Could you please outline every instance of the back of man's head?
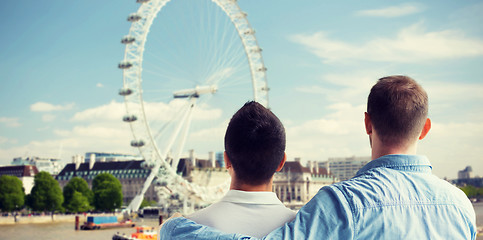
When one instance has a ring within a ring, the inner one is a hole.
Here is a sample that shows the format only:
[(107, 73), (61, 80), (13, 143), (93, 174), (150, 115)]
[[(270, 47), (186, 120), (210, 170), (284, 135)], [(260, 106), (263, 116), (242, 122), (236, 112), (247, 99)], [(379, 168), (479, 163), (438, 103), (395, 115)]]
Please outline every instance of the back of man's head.
[(247, 102), (243, 107), (234, 114), (228, 126), (225, 136), (225, 151), (233, 167), (237, 180), (245, 184), (254, 185), (258, 185), (266, 183), (271, 179), (284, 157), (286, 142), (284, 127), (278, 118), (269, 110), (257, 102)]
[(425, 123), (428, 112), (428, 96), (422, 87), (414, 80), (406, 76), (389, 76), (380, 79), (372, 88), (368, 98), (367, 111), (370, 117), (372, 124), (378, 135), (382, 143), (388, 146), (402, 146), (418, 138)]

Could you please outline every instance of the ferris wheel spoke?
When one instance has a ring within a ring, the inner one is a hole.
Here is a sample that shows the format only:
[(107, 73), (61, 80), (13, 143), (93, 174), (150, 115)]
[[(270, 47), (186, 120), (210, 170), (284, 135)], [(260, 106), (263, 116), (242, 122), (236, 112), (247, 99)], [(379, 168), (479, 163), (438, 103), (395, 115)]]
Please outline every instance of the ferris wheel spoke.
[[(188, 105), (189, 107), (189, 103), (188, 103), (183, 107), (181, 107), (178, 112), (171, 117), (171, 118), (164, 122), (163, 123), (156, 133), (156, 134), (152, 135), (155, 140), (158, 140), (161, 135), (172, 125), (173, 125), (179, 121), (185, 113), (185, 112), (189, 110)], [(151, 122), (151, 125), (156, 125), (156, 123), (155, 122)]]

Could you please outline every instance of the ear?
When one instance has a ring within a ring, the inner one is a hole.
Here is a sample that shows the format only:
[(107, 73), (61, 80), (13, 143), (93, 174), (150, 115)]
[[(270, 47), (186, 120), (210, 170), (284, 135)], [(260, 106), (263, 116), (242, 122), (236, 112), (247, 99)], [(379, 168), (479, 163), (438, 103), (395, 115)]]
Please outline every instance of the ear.
[(232, 167), (231, 163), (226, 153), (226, 150), (224, 153), (224, 158), (225, 168), (228, 169)]
[(366, 111), (364, 114), (364, 120), (366, 132), (369, 135), (373, 134), (372, 133), (372, 123), (369, 115)]
[(277, 169), (276, 170), (277, 172), (281, 170), (283, 167), (286, 161), (286, 153), (284, 153), (284, 156)]
[(427, 134), (431, 128), (431, 122), (429, 118), (427, 118), (423, 128), (419, 137), (419, 140), (422, 140)]

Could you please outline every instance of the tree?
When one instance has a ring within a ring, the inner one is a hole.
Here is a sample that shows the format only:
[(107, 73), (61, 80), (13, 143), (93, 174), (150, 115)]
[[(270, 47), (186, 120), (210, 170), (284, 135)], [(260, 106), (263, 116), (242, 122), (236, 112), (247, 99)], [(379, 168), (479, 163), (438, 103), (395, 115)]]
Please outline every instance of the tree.
[(68, 204), (66, 205), (64, 205), (66, 209), (70, 210), (72, 212), (85, 212), (91, 209), (91, 207), (89, 204), (88, 198), (81, 193), (80, 192), (74, 191)]
[(145, 199), (144, 198), (139, 208), (141, 209), (145, 207), (154, 206), (158, 203), (157, 202), (153, 200), (151, 201), (149, 201)]
[(28, 205), (35, 211), (51, 211), (52, 213), (56, 210), (62, 210), (63, 196), (59, 184), (49, 173), (42, 171), (35, 176), (34, 181), (34, 185), (28, 198)]
[(468, 198), (472, 198), (476, 196), (477, 194), (477, 190), (474, 186), (470, 185), (466, 185), (466, 186), (460, 188), (467, 196)]
[[(86, 211), (90, 209), (93, 203), (93, 192), (89, 188), (87, 182), (83, 179), (79, 177), (73, 177), (67, 184), (63, 189), (64, 202), (63, 205), (68, 211), (75, 212), (82, 212)], [(85, 202), (83, 199), (81, 198), (85, 198)], [(77, 196), (73, 197), (75, 196), (77, 192)], [(81, 206), (79, 204), (82, 202)]]
[(94, 205), (97, 210), (104, 211), (112, 211), (122, 205), (123, 197), (122, 190), (122, 186), (119, 180), (112, 175), (107, 173), (103, 173), (96, 176), (93, 181), (92, 188), (94, 195)]
[(0, 210), (5, 211), (11, 212), (9, 211), (17, 210), (22, 207), (23, 207), (25, 199), (24, 189), (23, 188), (22, 183), (16, 176), (2, 175), (0, 178)]

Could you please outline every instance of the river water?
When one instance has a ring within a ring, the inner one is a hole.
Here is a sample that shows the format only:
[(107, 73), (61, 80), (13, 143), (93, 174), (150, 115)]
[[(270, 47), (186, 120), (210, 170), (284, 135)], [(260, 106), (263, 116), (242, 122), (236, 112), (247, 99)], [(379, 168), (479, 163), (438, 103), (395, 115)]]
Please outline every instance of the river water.
[[(76, 231), (74, 222), (62, 222), (58, 223), (49, 223), (27, 224), (4, 225), (0, 225), (0, 240), (112, 240), (112, 236), (117, 232), (129, 235), (136, 230), (133, 228), (121, 228), (101, 230), (81, 231), (82, 230)], [(158, 219), (151, 219), (145, 220), (141, 219), (135, 222), (137, 227), (142, 225), (154, 227), (158, 227)]]
[[(135, 231), (133, 228), (123, 228), (102, 230), (86, 231), (75, 231), (74, 227), (74, 223), (57, 223), (35, 224), (0, 225), (0, 240), (76, 240), (111, 240), (113, 235), (118, 232), (129, 234)], [(474, 204), (474, 206), (477, 218), (477, 226), (483, 226), (483, 202)], [(158, 223), (157, 219), (140, 220), (142, 221), (137, 221), (137, 226), (142, 225), (157, 227)], [(483, 236), (479, 236), (477, 240), (483, 240)]]

